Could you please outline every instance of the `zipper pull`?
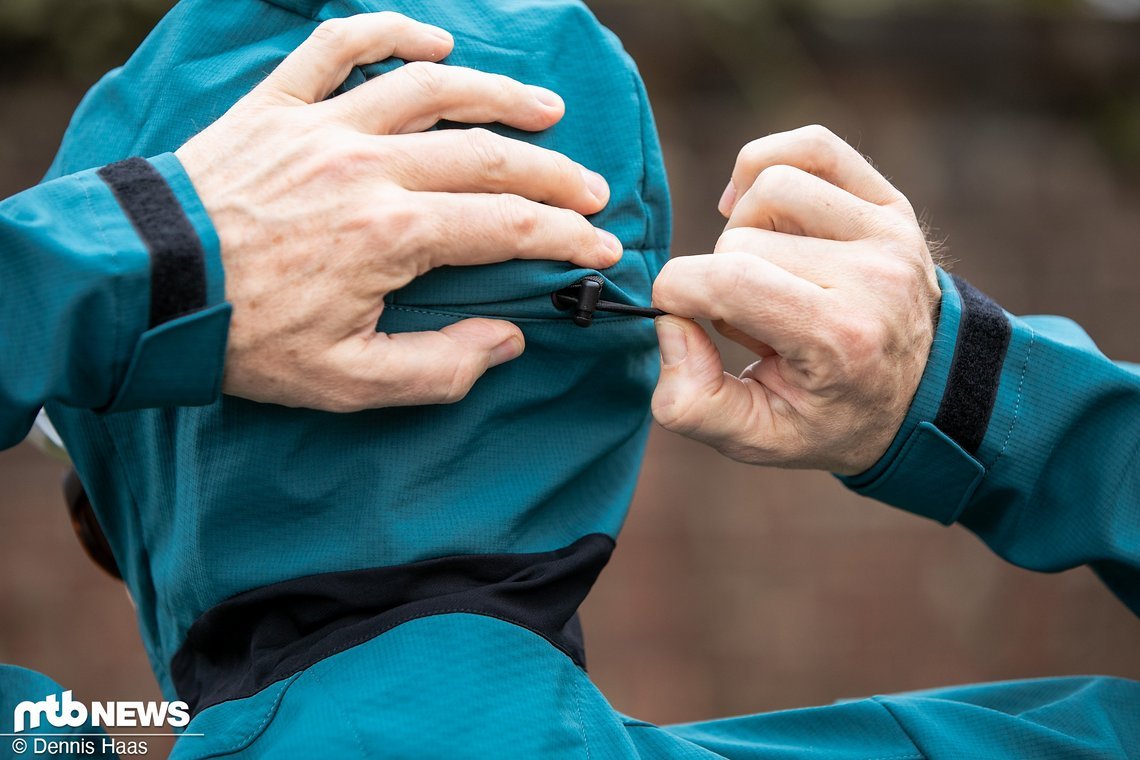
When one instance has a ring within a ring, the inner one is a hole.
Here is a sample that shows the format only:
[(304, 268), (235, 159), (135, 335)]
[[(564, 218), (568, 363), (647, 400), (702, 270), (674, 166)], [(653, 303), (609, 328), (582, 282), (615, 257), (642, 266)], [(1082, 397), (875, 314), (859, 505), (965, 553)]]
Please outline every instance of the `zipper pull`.
[(588, 275), (573, 285), (550, 294), (555, 308), (564, 311), (574, 311), (572, 318), (574, 324), (580, 327), (591, 327), (596, 312), (605, 312), (653, 319), (657, 317), (666, 315), (666, 312), (652, 308), (633, 306), (600, 299), (605, 285), (604, 280), (600, 275)]

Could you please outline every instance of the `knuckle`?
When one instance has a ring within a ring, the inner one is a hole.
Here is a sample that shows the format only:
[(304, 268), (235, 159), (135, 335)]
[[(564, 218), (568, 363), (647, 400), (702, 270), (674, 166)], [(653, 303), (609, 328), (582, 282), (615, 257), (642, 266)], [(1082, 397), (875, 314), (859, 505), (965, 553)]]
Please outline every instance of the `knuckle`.
[(573, 161), (561, 154), (551, 151), (545, 154), (546, 164), (550, 173), (550, 177), (554, 179), (560, 187), (571, 188), (580, 188), (588, 192), (585, 178), (582, 171)]
[(417, 204), (399, 201), (393, 201), (381, 204), (379, 211), (370, 214), (372, 238), (389, 250), (401, 251), (413, 255), (419, 251), (419, 244), (422, 238), (421, 232), (426, 212)]
[(680, 434), (693, 433), (699, 429), (701, 415), (692, 397), (682, 392), (667, 389), (662, 384), (654, 394), (651, 403), (651, 410), (655, 420), (666, 429)]
[(793, 167), (782, 164), (777, 164), (765, 168), (758, 176), (754, 185), (754, 189), (761, 197), (770, 198), (781, 194), (798, 181), (799, 177), (799, 171)]
[(723, 233), (719, 239), (714, 249), (714, 253), (735, 252), (742, 252), (751, 249), (753, 247), (753, 234), (748, 228), (742, 227), (736, 227)]
[(920, 229), (912, 225), (893, 223), (889, 220), (879, 223), (879, 230), (872, 230), (879, 233), (884, 251), (903, 261), (924, 260), (927, 247), (925, 238)]
[(373, 15), (376, 19), (388, 25), (397, 26), (409, 25), (412, 22), (410, 18), (400, 13), (389, 10), (375, 12)]
[(344, 46), (349, 40), (353, 25), (350, 19), (337, 17), (325, 20), (319, 24), (313, 32), (311, 38), (331, 48), (339, 48)]
[(844, 141), (828, 128), (819, 124), (814, 124), (803, 127), (799, 131), (798, 136), (811, 147), (820, 150), (827, 150), (834, 151), (841, 144), (845, 144)]
[(446, 85), (441, 65), (424, 61), (414, 61), (406, 64), (400, 69), (426, 99), (435, 99), (442, 95)]
[(437, 397), (436, 402), (442, 404), (454, 404), (465, 399), (471, 390), (481, 373), (478, 358), (474, 356), (466, 356), (454, 365), (445, 384), (440, 387)]
[(717, 266), (712, 273), (717, 286), (715, 292), (722, 292), (726, 295), (721, 301), (732, 302), (746, 300), (755, 289), (754, 276), (754, 262), (749, 256), (737, 255), (732, 266)]
[(920, 268), (916, 268), (912, 262), (906, 261), (894, 256), (881, 258), (873, 268), (873, 278), (876, 284), (882, 288), (884, 292), (891, 294), (911, 291), (918, 278)]
[(498, 197), (498, 213), (502, 228), (511, 234), (516, 239), (520, 246), (525, 246), (537, 236), (540, 224), (540, 220), (537, 207), (520, 196), (510, 194), (506, 194)]
[(474, 157), (481, 172), (481, 179), (485, 180), (494, 186), (498, 186), (504, 178), (508, 164), (508, 156), (501, 139), (495, 134), (484, 128), (474, 128), (467, 131), (468, 148)]
[(415, 22), (409, 17), (394, 11), (381, 11), (375, 13), (375, 17), (379, 23), (380, 27), (386, 36), (398, 38), (407, 36), (413, 33), (416, 26)]
[(295, 169), (296, 173), (307, 178), (316, 177), (319, 182), (333, 183), (338, 185), (350, 180), (354, 166), (351, 152), (339, 146), (309, 159)]
[(357, 185), (362, 174), (368, 171), (375, 159), (375, 153), (365, 145), (349, 142), (323, 150), (307, 162), (305, 172), (309, 171), (335, 186), (352, 186)]
[(833, 327), (833, 334), (835, 350), (831, 375), (832, 382), (843, 383), (857, 379), (863, 372), (864, 368), (875, 365), (887, 342), (886, 329), (882, 322), (866, 314), (848, 316)]
[(743, 168), (755, 167), (760, 162), (764, 148), (764, 137), (750, 142), (743, 146), (738, 155), (737, 160), (737, 166)]
[(499, 74), (490, 74), (491, 87), (496, 95), (504, 102), (510, 102), (522, 98), (528, 105), (533, 99), (525, 91), (524, 86), (515, 80), (507, 76)]

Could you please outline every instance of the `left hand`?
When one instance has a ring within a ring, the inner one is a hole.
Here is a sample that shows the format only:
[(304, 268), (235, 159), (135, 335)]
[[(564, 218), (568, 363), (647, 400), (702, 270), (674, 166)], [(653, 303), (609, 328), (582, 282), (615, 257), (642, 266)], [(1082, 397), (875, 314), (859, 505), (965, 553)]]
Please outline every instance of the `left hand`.
[[(941, 292), (925, 236), (909, 202), (855, 150), (823, 127), (810, 127), (757, 140), (742, 151), (720, 209), (730, 220), (712, 255), (678, 257), (667, 264), (654, 285), (653, 305), (679, 316), (658, 318), (663, 373), (653, 400), (653, 413), (662, 426), (706, 443), (741, 462), (857, 474), (870, 468), (886, 451), (902, 423), (917, 388), (929, 354)], [(738, 376), (724, 371), (721, 356), (707, 333), (697, 323), (679, 317), (710, 318), (720, 333), (753, 351), (759, 359)]]
[[(326, 20), (253, 91), (177, 151), (219, 235), (227, 299), (233, 306), (222, 391), (259, 402), (340, 412), (371, 408), (457, 402), (490, 367), (518, 358), (525, 348), (522, 330), (506, 320), (470, 317), (434, 331), (389, 334), (376, 331), (386, 295), (435, 267), (489, 264), (514, 258), (560, 260), (601, 270), (621, 259), (621, 242), (585, 219), (607, 205), (610, 190), (604, 179), (555, 152), (483, 130), (427, 130), (441, 119), (478, 124), (497, 122), (528, 131), (546, 130), (563, 118), (565, 106), (558, 94), (497, 75), (436, 63), (453, 49), (449, 33), (389, 11)], [(328, 98), (354, 66), (393, 57), (411, 61), (346, 93)]]

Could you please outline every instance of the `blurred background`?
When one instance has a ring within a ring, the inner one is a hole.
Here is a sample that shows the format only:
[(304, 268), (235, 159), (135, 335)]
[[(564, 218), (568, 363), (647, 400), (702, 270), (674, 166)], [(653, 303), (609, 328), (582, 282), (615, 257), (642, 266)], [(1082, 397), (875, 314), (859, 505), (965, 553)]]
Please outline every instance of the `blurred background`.
[[(757, 137), (808, 123), (823, 123), (867, 153), (932, 221), (958, 271), (1016, 313), (1053, 312), (1075, 318), (1115, 359), (1140, 359), (1140, 0), (597, 0), (590, 7), (621, 36), (643, 70), (664, 140), (676, 205), (676, 255), (710, 251), (723, 223), (714, 210), (741, 144)], [(853, 496), (827, 475), (754, 469), (731, 463), (696, 445), (655, 429), (632, 513), (614, 560), (583, 609), (593, 677), (618, 709), (650, 721), (673, 722), (823, 703), (842, 698), (974, 681), (1094, 672), (1140, 679), (1140, 624), (1086, 570), (1041, 577), (1004, 564), (963, 529), (947, 529)], [(87, 700), (145, 700), (157, 694), (124, 591), (87, 561), (71, 534), (59, 489), (64, 469), (25, 444), (0, 455), (0, 659), (46, 672)], [(0, 195), (7, 196), (39, 181), (82, 94), (104, 71), (122, 62), (171, 3), (163, 0), (0, 0)], [(728, 365), (743, 369), (747, 357), (726, 344)]]

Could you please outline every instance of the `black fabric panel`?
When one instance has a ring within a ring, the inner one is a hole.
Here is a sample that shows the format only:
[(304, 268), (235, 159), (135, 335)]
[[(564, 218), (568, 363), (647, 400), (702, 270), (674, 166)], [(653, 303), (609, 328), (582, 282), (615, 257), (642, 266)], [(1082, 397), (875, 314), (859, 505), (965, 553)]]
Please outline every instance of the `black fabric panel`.
[(132, 158), (101, 168), (97, 174), (108, 185), (149, 251), (151, 263), (150, 326), (154, 327), (176, 318), (204, 308), (207, 302), (206, 277), (204, 252), (197, 234), (165, 179), (148, 161), (140, 158)]
[(964, 280), (955, 276), (954, 280), (962, 298), (963, 310), (956, 348), (949, 376), (947, 388), (934, 422), (935, 426), (972, 455), (977, 454), (986, 433), (996, 400), (1001, 373), (1013, 330), (1002, 308)]
[(392, 567), (324, 574), (287, 581), (240, 594), (205, 612), (190, 628), (186, 640), (172, 660), (172, 679), (179, 696), (196, 713), (220, 702), (247, 697), (326, 658), (375, 637), (403, 623), (431, 615), (462, 612), (491, 616), (539, 633), (584, 669), (584, 645), (577, 610), (613, 552), (614, 542), (608, 535), (591, 534), (560, 550), (546, 553), (451, 556)]

